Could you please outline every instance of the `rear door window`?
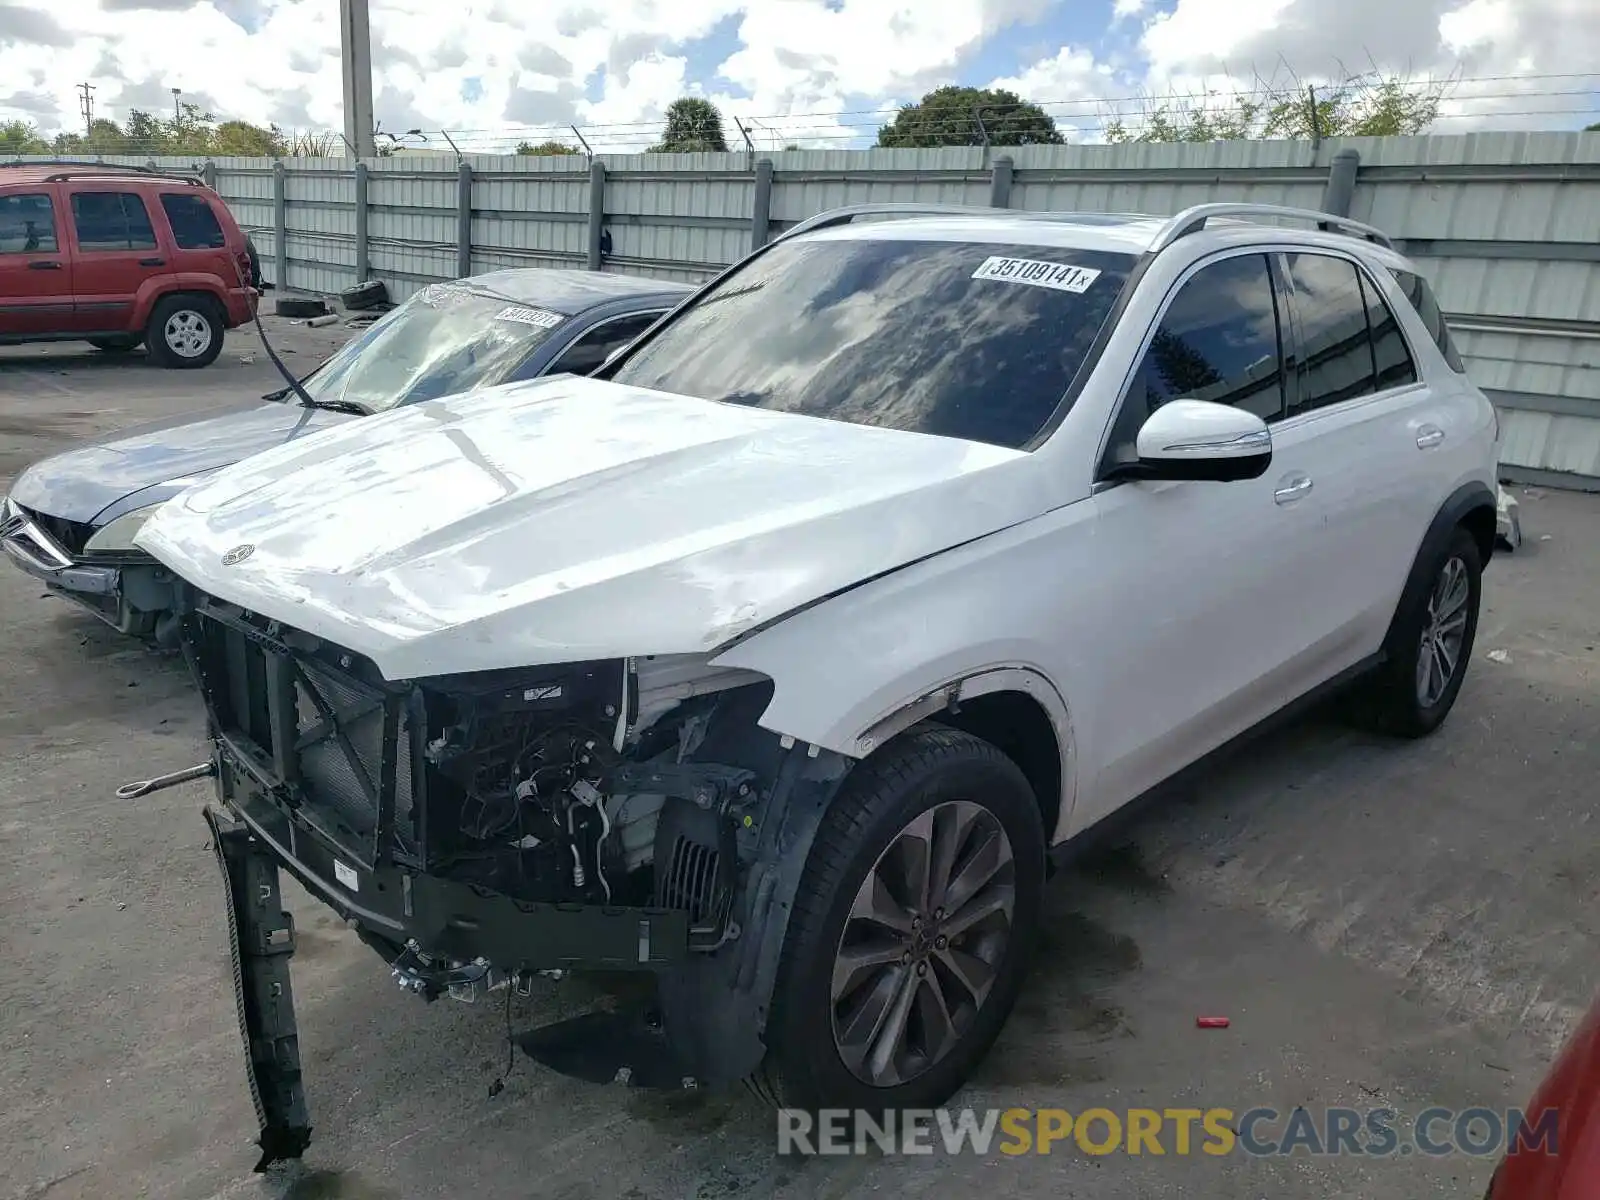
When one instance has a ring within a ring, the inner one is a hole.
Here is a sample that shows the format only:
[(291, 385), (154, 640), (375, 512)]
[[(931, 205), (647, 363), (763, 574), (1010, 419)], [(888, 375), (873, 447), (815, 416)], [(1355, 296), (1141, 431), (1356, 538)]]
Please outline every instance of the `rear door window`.
[(43, 193), (0, 194), (0, 254), (56, 253), (58, 249), (53, 210), (50, 195)]
[(163, 193), (159, 199), (173, 234), (175, 244), (181, 249), (223, 248), (226, 241), (221, 225), (206, 198), (193, 194)]
[(1454, 344), (1442, 312), (1427, 280), (1417, 273), (1400, 270), (1391, 270), (1392, 275), (1422, 320), (1424, 325), (1451, 369), (1458, 373), (1465, 373), (1465, 367)]
[(1107, 451), (1111, 465), (1136, 461), (1137, 431), (1157, 408), (1175, 399), (1193, 399), (1240, 407), (1270, 422), (1283, 416), (1285, 405), (1284, 374), (1277, 299), (1268, 258), (1258, 253), (1230, 257), (1203, 266), (1182, 285), (1162, 316), (1141, 359), (1119, 413)]
[(71, 205), (75, 230), (80, 251), (137, 250), (157, 248), (157, 242), (143, 198), (138, 193), (103, 191), (77, 191), (72, 194)]
[(1299, 330), (1299, 397), (1293, 412), (1305, 412), (1415, 382), (1416, 370), (1398, 323), (1371, 282), (1363, 279), (1358, 266), (1349, 259), (1324, 254), (1292, 253), (1284, 256)]

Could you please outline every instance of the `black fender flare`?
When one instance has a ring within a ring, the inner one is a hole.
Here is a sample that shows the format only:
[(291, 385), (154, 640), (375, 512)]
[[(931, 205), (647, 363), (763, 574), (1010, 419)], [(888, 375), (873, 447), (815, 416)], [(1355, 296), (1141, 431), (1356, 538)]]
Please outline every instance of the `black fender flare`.
[[(1391, 654), (1406, 616), (1421, 600), (1431, 583), (1424, 566), (1441, 552), (1459, 525), (1473, 511), (1486, 508), (1493, 519), (1497, 511), (1497, 499), (1493, 490), (1482, 481), (1472, 481), (1457, 488), (1440, 507), (1423, 537), (1384, 641), (1383, 648), (1386, 656)], [(1493, 541), (1491, 537), (1485, 564), (1493, 551)]]

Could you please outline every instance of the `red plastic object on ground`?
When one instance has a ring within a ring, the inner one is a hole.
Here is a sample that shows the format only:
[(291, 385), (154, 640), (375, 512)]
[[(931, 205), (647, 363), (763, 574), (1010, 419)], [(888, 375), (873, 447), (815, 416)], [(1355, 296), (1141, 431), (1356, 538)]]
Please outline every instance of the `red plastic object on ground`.
[(1209, 1029), (1217, 1029), (1228, 1028), (1231, 1022), (1229, 1018), (1216, 1016), (1201, 1016), (1196, 1018), (1196, 1024), (1198, 1028)]
[(1524, 1109), (1529, 1126), (1537, 1129), (1541, 1114), (1554, 1108), (1559, 1114), (1553, 1153), (1543, 1144), (1521, 1145), (1513, 1143), (1496, 1171), (1485, 1200), (1600, 1200), (1600, 998), (1594, 1005)]

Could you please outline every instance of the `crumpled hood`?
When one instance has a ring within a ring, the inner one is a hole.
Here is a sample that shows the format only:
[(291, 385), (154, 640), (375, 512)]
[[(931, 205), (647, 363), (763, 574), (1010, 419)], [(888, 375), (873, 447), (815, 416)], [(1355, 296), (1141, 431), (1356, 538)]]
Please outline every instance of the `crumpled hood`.
[(985, 445), (710, 402), (564, 375), (415, 405), (293, 443), (229, 468), (156, 511), (137, 543), (206, 592), (362, 652), (391, 679), (563, 661), (709, 651), (757, 625), (884, 571), (1041, 512), (1042, 480), (1031, 455)]
[[(350, 419), (349, 415), (287, 403), (266, 402), (244, 410), (228, 409), (198, 415), (190, 413), (118, 433), (46, 458), (28, 467), (14, 482), (10, 494), (19, 505), (53, 516), (82, 523), (101, 523), (121, 513), (110, 510), (125, 499), (155, 485), (206, 474), (284, 442)], [(153, 494), (149, 503), (163, 498)]]

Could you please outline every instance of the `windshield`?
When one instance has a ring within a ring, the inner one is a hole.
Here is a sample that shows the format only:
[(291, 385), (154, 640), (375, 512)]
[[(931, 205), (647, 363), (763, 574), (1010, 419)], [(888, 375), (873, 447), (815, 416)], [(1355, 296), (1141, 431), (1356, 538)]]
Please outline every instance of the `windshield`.
[(613, 378), (618, 382), (706, 399), (1021, 448), (1040, 432), (1060, 405), (1135, 263), (1134, 255), (1052, 247), (887, 238), (814, 237), (774, 246), (686, 310), (620, 364)]
[(565, 320), (564, 316), (459, 284), (429, 284), (344, 347), (304, 381), (304, 389), (315, 403), (353, 403), (373, 413), (499, 383)]

